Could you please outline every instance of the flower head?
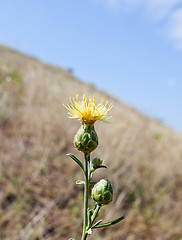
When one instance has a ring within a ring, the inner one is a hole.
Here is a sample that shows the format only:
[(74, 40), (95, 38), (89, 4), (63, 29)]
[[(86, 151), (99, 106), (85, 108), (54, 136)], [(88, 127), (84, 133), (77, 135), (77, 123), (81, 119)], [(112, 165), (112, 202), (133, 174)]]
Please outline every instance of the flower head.
[(109, 180), (105, 179), (101, 179), (98, 183), (95, 184), (92, 190), (91, 195), (94, 200), (95, 201), (99, 204), (107, 204), (111, 202), (113, 197), (113, 191), (112, 186)]
[(101, 103), (96, 106), (95, 103), (95, 99), (94, 95), (93, 98), (89, 97), (89, 100), (87, 104), (87, 100), (86, 95), (83, 95), (83, 100), (79, 102), (78, 95), (76, 95), (76, 99), (72, 98), (70, 98), (70, 105), (66, 106), (65, 106), (68, 110), (69, 111), (68, 113), (70, 118), (77, 118), (81, 120), (83, 124), (84, 123), (85, 123), (89, 125), (93, 125), (98, 119), (98, 121), (109, 122), (107, 121), (110, 117), (107, 116), (107, 113), (111, 110), (112, 106), (111, 104), (108, 108), (108, 103), (107, 101), (105, 105), (101, 104), (103, 103), (103, 99), (101, 99)]

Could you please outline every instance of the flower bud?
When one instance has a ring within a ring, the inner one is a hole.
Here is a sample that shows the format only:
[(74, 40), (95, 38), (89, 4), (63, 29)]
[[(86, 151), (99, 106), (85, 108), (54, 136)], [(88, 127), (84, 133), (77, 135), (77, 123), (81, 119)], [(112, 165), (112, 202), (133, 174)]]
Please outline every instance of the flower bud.
[(102, 165), (102, 160), (101, 159), (96, 157), (96, 158), (93, 159), (92, 162), (94, 168), (96, 168)]
[(77, 132), (74, 138), (74, 144), (77, 149), (78, 150), (84, 152), (84, 153), (91, 152), (98, 146), (98, 137), (93, 125), (82, 124), (82, 125)]
[(95, 184), (92, 190), (91, 195), (94, 201), (95, 201), (99, 204), (107, 204), (111, 202), (112, 200), (113, 195), (113, 191), (112, 186), (109, 180), (105, 179), (101, 179), (97, 184)]

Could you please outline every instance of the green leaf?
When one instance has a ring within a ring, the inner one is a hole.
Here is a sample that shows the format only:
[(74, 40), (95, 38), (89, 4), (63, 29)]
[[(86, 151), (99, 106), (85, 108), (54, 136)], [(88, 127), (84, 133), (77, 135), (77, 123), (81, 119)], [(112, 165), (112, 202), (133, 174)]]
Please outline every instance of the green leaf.
[(90, 184), (94, 185), (98, 182), (90, 182)]
[(125, 220), (125, 216), (121, 216), (121, 217), (109, 222), (102, 224), (95, 225), (97, 224), (95, 224), (92, 228), (92, 229), (97, 228), (99, 228), (111, 226), (123, 220), (124, 218)]
[(92, 210), (88, 210), (88, 222), (89, 224), (88, 225), (90, 229), (91, 226), (91, 219), (94, 211), (91, 209)]
[(77, 157), (70, 153), (68, 153), (67, 156), (71, 157), (82, 169), (84, 172), (84, 168), (82, 163), (81, 162)]
[(98, 169), (101, 168), (108, 168), (104, 165), (99, 165), (101, 166), (94, 166), (91, 168), (91, 172), (93, 172)]
[(81, 184), (85, 184), (85, 182), (81, 180), (77, 180), (76, 183), (76, 184), (81, 185)]
[(89, 211), (89, 215), (92, 216), (94, 212), (92, 209), (90, 210)]
[(95, 167), (95, 169), (102, 168), (108, 168), (104, 165), (100, 165), (100, 166)]
[(92, 228), (93, 228), (101, 223), (103, 220), (100, 220), (98, 221), (94, 224)]

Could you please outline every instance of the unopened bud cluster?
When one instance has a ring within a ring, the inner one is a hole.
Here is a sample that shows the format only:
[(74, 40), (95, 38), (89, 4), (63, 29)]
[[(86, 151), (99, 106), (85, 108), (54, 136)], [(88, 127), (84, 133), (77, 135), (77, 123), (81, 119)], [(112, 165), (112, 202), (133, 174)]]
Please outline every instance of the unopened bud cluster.
[[(96, 149), (98, 145), (98, 137), (93, 125), (82, 124), (82, 125), (77, 132), (74, 138), (74, 144), (77, 150), (81, 151), (85, 153), (89, 153)], [(113, 194), (113, 190), (110, 181), (106, 179), (102, 179), (97, 183), (95, 184), (92, 190), (92, 194), (91, 194), (94, 201), (101, 205), (102, 204), (106, 205), (112, 201)], [(102, 160), (101, 159), (96, 157), (92, 160), (93, 168), (94, 169), (95, 169), (99, 168), (102, 164)]]
[(93, 200), (97, 202), (99, 204), (107, 204), (111, 202), (113, 197), (113, 191), (112, 186), (109, 180), (105, 179), (101, 179), (97, 184), (95, 184), (92, 190), (92, 193), (91, 193)]
[(102, 165), (102, 160), (101, 159), (96, 157), (96, 158), (93, 159), (92, 162), (94, 168), (97, 168)]

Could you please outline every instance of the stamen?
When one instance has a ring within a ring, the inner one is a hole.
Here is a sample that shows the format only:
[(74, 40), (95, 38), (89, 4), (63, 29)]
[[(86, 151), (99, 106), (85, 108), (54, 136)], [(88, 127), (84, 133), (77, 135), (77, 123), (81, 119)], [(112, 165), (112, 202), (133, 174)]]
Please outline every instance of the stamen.
[(78, 104), (79, 102), (78, 97), (78, 93), (76, 96), (76, 100)]

